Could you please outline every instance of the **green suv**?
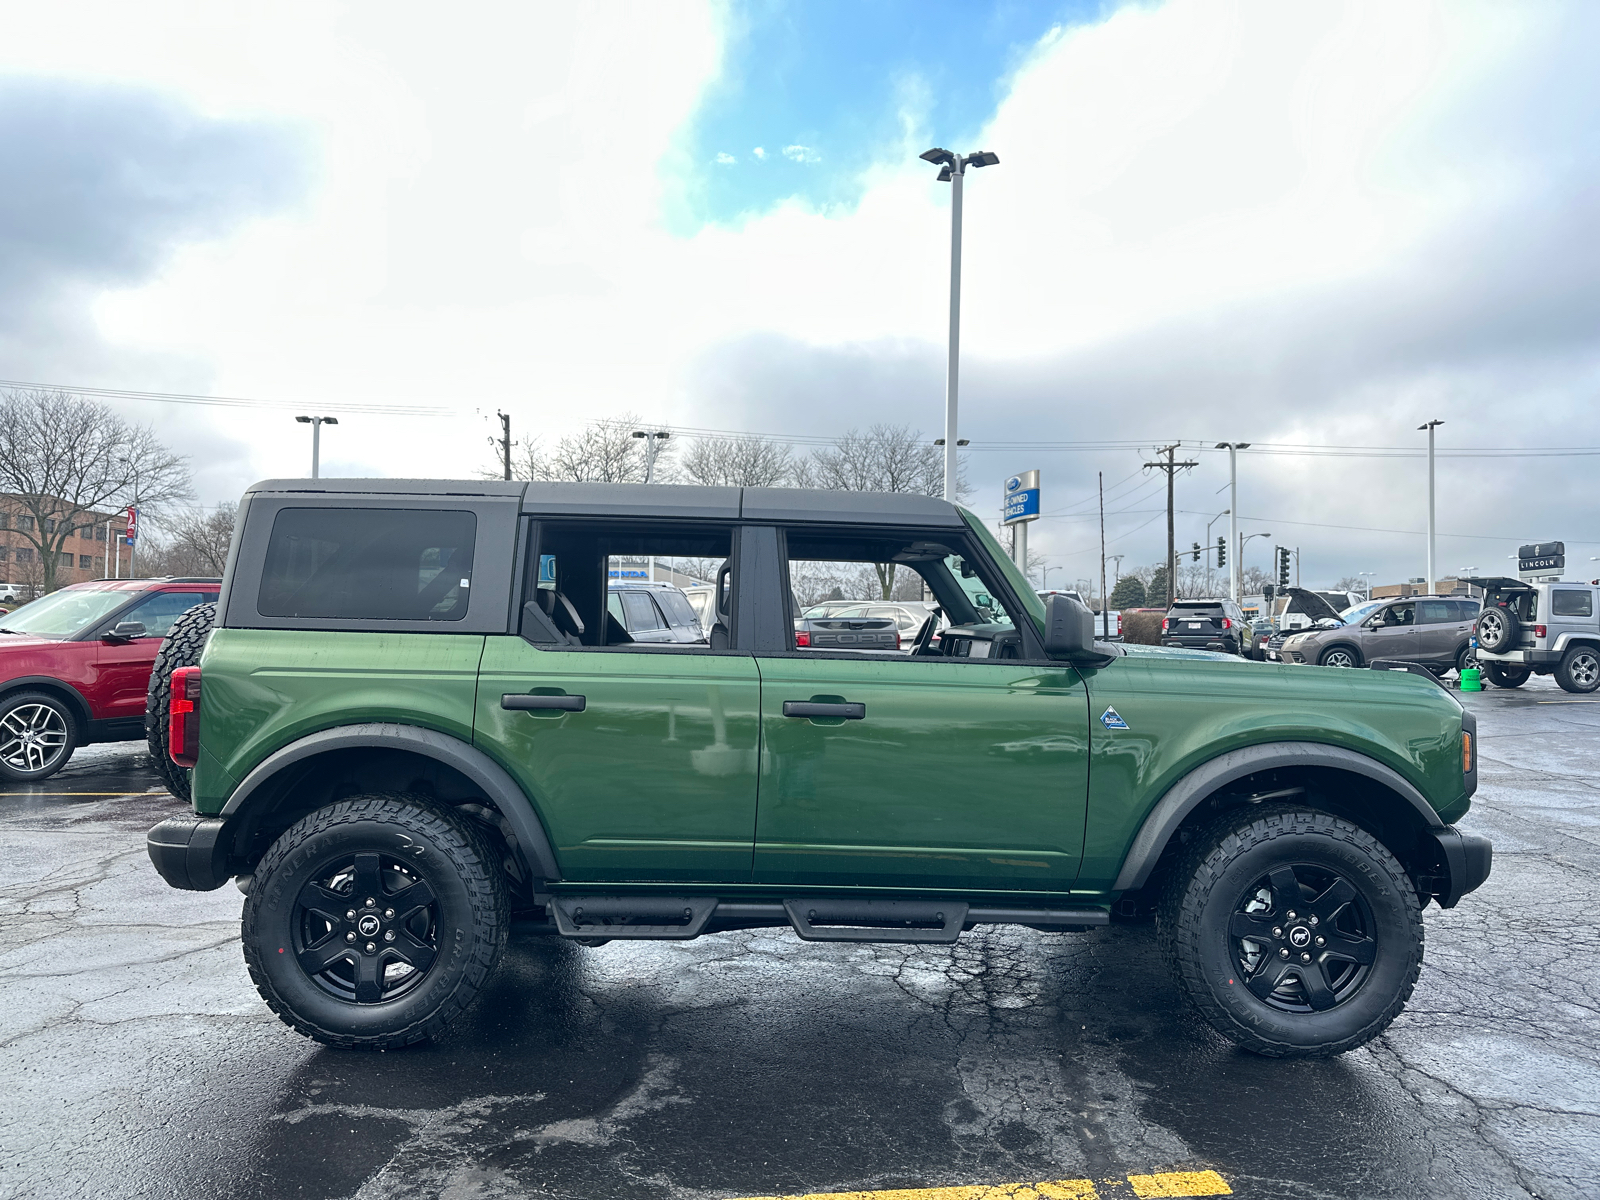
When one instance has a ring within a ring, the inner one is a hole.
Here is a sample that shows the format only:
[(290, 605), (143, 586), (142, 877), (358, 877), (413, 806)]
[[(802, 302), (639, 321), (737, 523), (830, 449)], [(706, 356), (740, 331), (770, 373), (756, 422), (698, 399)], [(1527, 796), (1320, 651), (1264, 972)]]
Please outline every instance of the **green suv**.
[[(979, 924), (1076, 933), (1152, 911), (1180, 987), (1207, 1021), (1244, 1047), (1273, 1056), (1335, 1055), (1375, 1037), (1405, 1005), (1420, 972), (1425, 904), (1453, 905), (1489, 875), (1489, 842), (1456, 829), (1476, 787), (1473, 717), (1434, 682), (1399, 672), (1307, 672), (1206, 653), (1094, 642), (1092, 614), (1067, 595), (1039, 599), (976, 516), (926, 497), (779, 489), (327, 479), (260, 483), (245, 496), (214, 622), (196, 666), (167, 660), (171, 756), (191, 772), (193, 810), (150, 831), (150, 858), (173, 887), (210, 890), (238, 877), (245, 958), (265, 1001), (294, 1029), (333, 1046), (398, 1047), (438, 1033), (482, 988), (513, 930), (594, 945), (616, 939), (686, 939), (721, 931), (787, 926), (804, 940), (949, 943)], [(898, 651), (796, 649), (798, 599), (871, 584), (919, 584), (938, 606)], [(636, 642), (607, 609), (608, 573), (640, 557), (715, 582), (703, 643)]]

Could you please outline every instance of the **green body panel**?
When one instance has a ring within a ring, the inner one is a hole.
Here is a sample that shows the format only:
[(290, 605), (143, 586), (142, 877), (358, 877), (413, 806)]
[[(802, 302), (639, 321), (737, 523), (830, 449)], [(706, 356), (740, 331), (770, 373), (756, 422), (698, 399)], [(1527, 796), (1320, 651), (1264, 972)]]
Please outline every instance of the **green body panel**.
[[(743, 655), (540, 649), (515, 636), (491, 636), (484, 647), (475, 743), (514, 776), (540, 812), (565, 881), (666, 881), (749, 882), (755, 821), (760, 685), (754, 659)], [(503, 694), (539, 691), (586, 696), (586, 711), (579, 713), (509, 711), (500, 707)]]
[[(1325, 743), (1361, 753), (1390, 767), (1419, 789), (1447, 822), (1457, 819), (1468, 806), (1461, 766), (1461, 709), (1455, 700), (1435, 685), (1410, 674), (1262, 664), (1206, 652), (1127, 647), (1127, 654), (1088, 676), (1093, 742), (1089, 807), (1079, 891), (1109, 890), (1142, 821), (1170, 787), (1187, 772), (1220, 754), (1251, 745), (1290, 741)], [(1130, 728), (1108, 730), (1099, 719), (1111, 706)]]
[(325, 728), (369, 722), (414, 724), (471, 741), (478, 668), (485, 638), (481, 635), (286, 631), (218, 629), (212, 633), (202, 657), (201, 752), (193, 778), (194, 809), (203, 815), (220, 812), (234, 788), (263, 758), (296, 739)]
[[(799, 656), (761, 659), (763, 747), (754, 879), (764, 883), (999, 891), (1066, 891), (1077, 876), (1082, 840), (1088, 772), (1088, 718), (1083, 681), (1066, 665), (942, 662), (936, 659), (891, 661)], [(865, 703), (865, 720), (782, 717), (782, 702), (826, 699)]]

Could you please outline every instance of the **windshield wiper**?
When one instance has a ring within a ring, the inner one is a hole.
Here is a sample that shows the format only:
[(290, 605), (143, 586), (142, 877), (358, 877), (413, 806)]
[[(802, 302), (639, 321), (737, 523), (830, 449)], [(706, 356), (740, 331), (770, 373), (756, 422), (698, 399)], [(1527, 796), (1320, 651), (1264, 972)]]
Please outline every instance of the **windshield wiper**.
[(0, 627), (0, 632), (11, 634), (24, 635), (26, 631), (5, 627)]

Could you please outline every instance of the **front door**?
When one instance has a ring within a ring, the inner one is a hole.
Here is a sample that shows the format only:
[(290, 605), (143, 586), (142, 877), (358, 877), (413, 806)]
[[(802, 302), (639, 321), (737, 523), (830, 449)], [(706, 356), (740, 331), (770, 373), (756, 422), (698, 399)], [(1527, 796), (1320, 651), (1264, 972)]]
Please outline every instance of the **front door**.
[(1415, 623), (1416, 603), (1412, 601), (1388, 606), (1372, 617), (1362, 634), (1362, 650), (1365, 661), (1369, 663), (1378, 659), (1395, 659), (1417, 661), (1419, 653), (1418, 633)]
[(142, 722), (145, 714), (150, 673), (161, 643), (178, 617), (197, 605), (216, 600), (215, 592), (162, 591), (151, 594), (107, 623), (106, 630), (120, 623), (135, 622), (144, 625), (144, 635), (125, 642), (100, 642), (96, 658), (97, 684), (94, 705), (98, 716), (105, 719)]

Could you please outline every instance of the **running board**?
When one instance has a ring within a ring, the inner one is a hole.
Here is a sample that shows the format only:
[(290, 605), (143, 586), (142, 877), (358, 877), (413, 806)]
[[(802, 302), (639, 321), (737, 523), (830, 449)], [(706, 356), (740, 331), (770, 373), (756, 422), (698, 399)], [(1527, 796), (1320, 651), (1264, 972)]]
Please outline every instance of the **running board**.
[(804, 940), (911, 943), (954, 943), (966, 925), (969, 906), (966, 902), (827, 899), (792, 899), (784, 901), (784, 907), (795, 932)]
[(564, 895), (551, 898), (549, 909), (559, 934), (571, 938), (647, 939), (685, 940), (699, 937), (719, 903), (714, 897), (607, 896)]

